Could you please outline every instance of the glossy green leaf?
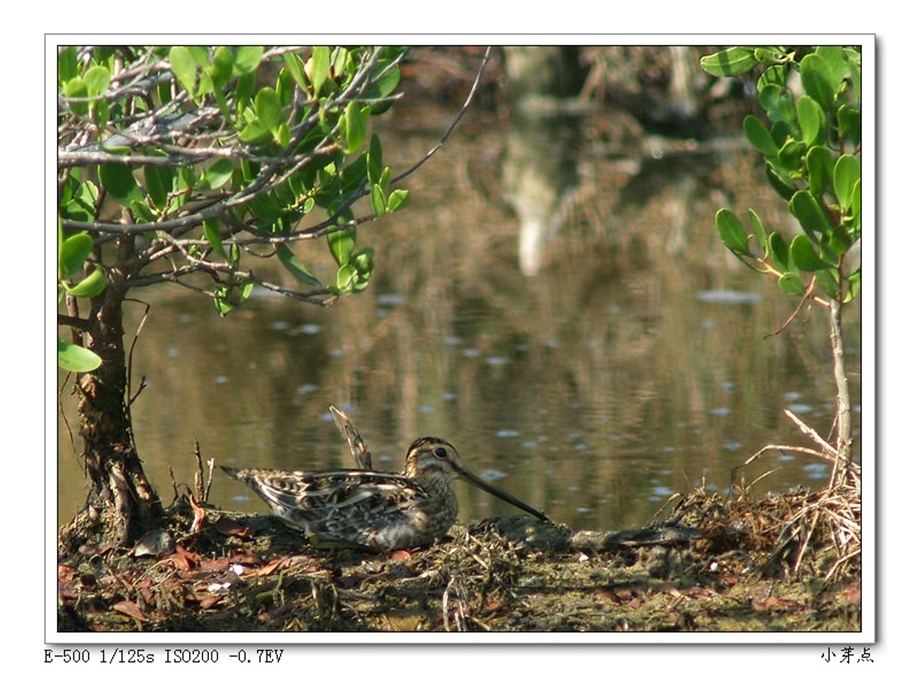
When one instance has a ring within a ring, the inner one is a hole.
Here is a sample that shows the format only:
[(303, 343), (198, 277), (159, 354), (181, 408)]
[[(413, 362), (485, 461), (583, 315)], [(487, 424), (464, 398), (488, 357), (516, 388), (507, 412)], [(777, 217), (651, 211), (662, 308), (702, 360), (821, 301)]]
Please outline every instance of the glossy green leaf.
[(834, 167), (833, 178), (834, 191), (839, 201), (842, 210), (847, 211), (851, 209), (856, 185), (861, 180), (861, 165), (859, 159), (850, 154), (844, 154), (837, 161)]
[(216, 88), (221, 89), (234, 75), (235, 50), (227, 46), (219, 46), (214, 52), (209, 69), (209, 74)]
[(851, 214), (859, 220), (861, 212), (861, 180), (858, 180), (855, 184), (853, 190), (853, 195), (851, 201)]
[(366, 158), (367, 164), (367, 179), (372, 184), (376, 184), (380, 182), (384, 167), (383, 160), (382, 146), (379, 138), (375, 132), (371, 138)]
[(371, 247), (365, 247), (353, 256), (350, 263), (362, 274), (370, 273), (374, 270), (375, 262), (374, 258), (375, 250)]
[(807, 147), (804, 142), (797, 140), (788, 140), (780, 149), (777, 155), (778, 163), (787, 171), (797, 171), (803, 166), (803, 160)]
[(754, 55), (754, 49), (747, 47), (732, 47), (714, 54), (701, 57), (700, 64), (703, 70), (709, 74), (719, 77), (730, 77), (746, 73), (753, 69), (758, 63)]
[(757, 151), (765, 155), (772, 156), (778, 154), (779, 148), (762, 121), (757, 116), (749, 115), (743, 119), (743, 128), (746, 138)]
[(387, 213), (395, 213), (407, 204), (409, 199), (410, 194), (409, 190), (397, 189), (391, 192), (387, 201)]
[(356, 254), (352, 259), (350, 263), (355, 268), (357, 275), (353, 287), (353, 292), (360, 292), (366, 289), (372, 276), (375, 264), (374, 259), (374, 250), (370, 247), (366, 247)]
[(775, 65), (787, 61), (786, 51), (779, 47), (773, 46), (767, 47), (755, 47), (753, 54), (758, 63), (765, 65)]
[(790, 259), (793, 265), (801, 271), (813, 272), (832, 266), (821, 260), (817, 253), (813, 244), (805, 235), (797, 235), (792, 241), (790, 245)]
[(806, 167), (808, 175), (808, 187), (810, 192), (819, 199), (829, 187), (831, 180), (834, 162), (832, 153), (825, 146), (812, 146), (806, 154)]
[(355, 244), (357, 231), (353, 226), (327, 234), (327, 240), (330, 251), (338, 266), (342, 266), (348, 263), (350, 258)]
[(790, 200), (796, 191), (796, 188), (787, 183), (785, 179), (772, 167), (768, 166), (766, 169), (766, 176), (769, 183), (774, 190), (786, 201)]
[(58, 338), (58, 363), (59, 367), (65, 370), (75, 372), (86, 372), (96, 370), (102, 363), (101, 358), (93, 352), (81, 346), (64, 341)]
[(300, 56), (294, 53), (285, 53), (282, 57), (284, 62), (292, 77), (298, 86), (304, 93), (308, 93), (308, 85), (305, 74), (303, 61)]
[(273, 137), (276, 143), (282, 148), (287, 148), (290, 143), (291, 137), (290, 127), (288, 126), (287, 122), (283, 122), (273, 131)]
[(84, 231), (65, 239), (59, 248), (59, 269), (60, 277), (66, 279), (82, 270), (85, 262), (91, 254), (93, 247), (93, 241), (89, 234)]
[(78, 65), (77, 58), (77, 46), (69, 46), (59, 50), (57, 58), (58, 73), (57, 71), (58, 84), (62, 85), (77, 76), (77, 69)]
[(227, 255), (222, 243), (222, 239), (218, 221), (214, 218), (208, 218), (203, 223), (203, 227), (205, 235), (210, 247), (220, 257), (226, 261)]
[(132, 171), (127, 165), (120, 163), (108, 163), (99, 165), (99, 180), (110, 196), (126, 205), (131, 201), (140, 198), (141, 194)]
[(748, 240), (746, 229), (738, 217), (731, 210), (723, 208), (718, 211), (716, 215), (716, 226), (723, 244), (736, 255), (749, 255)]
[(851, 275), (847, 277), (847, 293), (844, 302), (851, 302), (859, 293), (861, 285), (861, 269), (857, 268)]
[(825, 60), (819, 55), (814, 53), (804, 57), (800, 64), (800, 71), (802, 83), (806, 93), (810, 96), (826, 111), (832, 112), (834, 103), (835, 86), (832, 82), (831, 72)]
[(842, 46), (818, 46), (815, 50), (815, 54), (823, 60), (825, 67), (828, 81), (836, 92), (841, 84), (850, 76), (851, 68)]
[[(767, 84), (759, 91), (758, 99), (768, 118), (775, 123), (779, 122), (792, 123), (795, 118), (795, 109), (791, 92), (785, 85)], [(782, 142), (785, 137), (777, 138), (774, 134), (774, 141)]]
[(329, 77), (330, 73), (330, 67), (331, 51), (329, 47), (318, 46), (313, 48), (312, 54), (309, 63), (309, 75), (313, 88), (314, 97), (319, 97), (325, 82)]
[(84, 74), (83, 79), (86, 86), (87, 96), (91, 98), (99, 97), (106, 92), (109, 86), (111, 76), (108, 67), (101, 65), (94, 65)]
[(217, 160), (205, 170), (198, 185), (198, 189), (204, 191), (220, 189), (231, 180), (235, 169), (235, 165), (234, 161), (228, 158), (222, 158)]
[(74, 286), (65, 288), (71, 295), (81, 298), (91, 298), (100, 294), (105, 290), (107, 283), (105, 273), (101, 267), (97, 266), (92, 273)]
[(825, 294), (833, 299), (839, 299), (841, 296), (841, 287), (838, 283), (838, 278), (839, 274), (836, 270), (830, 269), (817, 272), (815, 275), (817, 285)]
[(169, 52), (169, 56), (170, 68), (185, 90), (191, 95), (195, 95), (197, 83), (198, 64), (194, 59), (191, 52), (188, 48), (181, 46), (173, 46)]
[(773, 265), (781, 272), (787, 272), (789, 268), (789, 250), (788, 245), (783, 237), (778, 233), (774, 232), (768, 237), (768, 242)]
[(261, 124), (271, 132), (273, 132), (281, 125), (284, 120), (282, 105), (277, 93), (273, 88), (267, 87), (263, 87), (256, 95), (254, 103), (256, 114)]
[(148, 165), (144, 169), (144, 178), (147, 194), (155, 207), (161, 210), (165, 209), (169, 195), (172, 190), (175, 176), (174, 169), (169, 166)]
[(233, 74), (237, 76), (247, 75), (255, 71), (261, 62), (265, 49), (261, 46), (243, 46), (235, 49), (233, 65)]
[(854, 146), (859, 146), (861, 142), (861, 112), (848, 104), (844, 104), (838, 110), (837, 115), (839, 135), (842, 140)]
[(352, 100), (346, 106), (344, 117), (344, 129), (346, 141), (346, 145), (344, 150), (346, 154), (353, 154), (359, 151), (364, 142), (365, 134), (365, 126), (369, 112), (361, 108), (356, 102)]
[(309, 272), (294, 252), (285, 244), (280, 244), (277, 248), (277, 255), (282, 264), (292, 275), (300, 281), (310, 284), (317, 287), (321, 287), (322, 283), (311, 273)]
[(794, 194), (789, 203), (790, 210), (806, 232), (823, 233), (830, 229), (831, 225), (823, 208), (816, 198), (808, 190), (800, 190)]
[(373, 184), (370, 197), (372, 210), (377, 217), (381, 217), (387, 213), (387, 207), (385, 193), (381, 185), (379, 184)]
[(811, 97), (806, 94), (800, 97), (796, 102), (796, 111), (802, 137), (805, 144), (810, 146), (817, 142), (821, 135), (825, 124), (825, 115), (820, 105)]
[(339, 292), (343, 294), (347, 294), (354, 291), (354, 288), (359, 278), (357, 269), (349, 264), (340, 267), (337, 272), (336, 279), (336, 287)]
[(767, 237), (764, 227), (758, 215), (753, 209), (749, 209), (748, 214), (749, 220), (753, 229), (753, 233), (756, 240), (761, 248), (762, 252), (766, 254), (768, 250)]
[(805, 285), (801, 277), (795, 273), (787, 272), (782, 275), (778, 280), (778, 284), (782, 291), (788, 294), (796, 296), (802, 296), (805, 292)]
[(78, 77), (77, 76), (65, 83), (63, 89), (63, 93), (66, 98), (75, 100), (68, 101), (68, 106), (72, 112), (78, 115), (85, 115), (88, 111), (89, 107), (87, 102), (79, 99), (84, 99), (88, 96), (86, 85), (82, 78)]

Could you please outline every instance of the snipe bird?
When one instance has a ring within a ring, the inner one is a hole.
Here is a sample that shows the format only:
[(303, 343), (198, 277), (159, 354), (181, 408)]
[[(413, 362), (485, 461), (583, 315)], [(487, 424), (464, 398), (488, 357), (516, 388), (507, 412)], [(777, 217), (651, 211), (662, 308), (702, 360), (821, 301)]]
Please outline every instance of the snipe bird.
[(468, 472), (461, 466), (459, 453), (448, 441), (432, 437), (422, 437), (413, 442), (408, 449), (404, 469), (401, 474), (361, 469), (344, 469), (314, 472), (273, 469), (239, 469), (220, 467), (230, 476), (247, 484), (268, 504), (274, 513), (296, 528), (302, 529), (307, 537), (326, 543), (347, 543), (361, 545), (380, 551), (390, 551), (427, 545), (445, 534), (456, 520), (458, 512), (457, 499), (451, 487), (452, 480), (459, 478), (545, 521), (550, 521), (545, 514)]

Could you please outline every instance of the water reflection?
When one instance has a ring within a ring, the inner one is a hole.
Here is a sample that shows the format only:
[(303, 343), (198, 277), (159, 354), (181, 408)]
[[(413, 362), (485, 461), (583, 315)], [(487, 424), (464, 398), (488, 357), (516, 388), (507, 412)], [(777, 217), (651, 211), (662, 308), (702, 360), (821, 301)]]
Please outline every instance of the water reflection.
[[(162, 498), (170, 500), (170, 468), (178, 483), (192, 483), (194, 442), (222, 464), (317, 469), (351, 465), (351, 457), (326, 409), (332, 402), (353, 416), (381, 469), (400, 469), (408, 442), (424, 434), (445, 437), (457, 447), (468, 469), (571, 526), (615, 529), (642, 525), (672, 492), (702, 483), (727, 487), (731, 470), (767, 443), (801, 442), (781, 410), (796, 403), (808, 423), (826, 434), (832, 429), (834, 390), (828, 366), (824, 315), (808, 314), (781, 337), (767, 338), (796, 306), (722, 249), (712, 225), (715, 211), (730, 195), (733, 207), (755, 206), (774, 228), (784, 222), (785, 208), (766, 199), (752, 157), (730, 152), (685, 160), (664, 150), (660, 167), (643, 165), (644, 178), (602, 150), (581, 146), (581, 164), (593, 184), (577, 195), (535, 281), (518, 271), (518, 219), (481, 189), (500, 187), (501, 171), (489, 167), (510, 136), (493, 122), (471, 123), (466, 138), (456, 138), (412, 180), (412, 209), (361, 233), (377, 250), (377, 272), (367, 292), (327, 310), (261, 295), (221, 320), (207, 301), (175, 288), (134, 294), (154, 304), (134, 356), (135, 377), (145, 376), (149, 386), (132, 409), (139, 451)], [(60, 425), (61, 523), (71, 516), (85, 494), (66, 426)], [(801, 458), (766, 458), (749, 479), (777, 466), (780, 470), (759, 485), (763, 490), (822, 481), (819, 473)], [(515, 511), (471, 487), (457, 486), (462, 521)], [(255, 512), (265, 508), (231, 482), (217, 477), (212, 502)], [(431, 141), (405, 132), (382, 133), (386, 150), (401, 150), (409, 161)], [(851, 360), (858, 361), (858, 319), (850, 323)], [(324, 261), (324, 246), (306, 249), (305, 261)], [(700, 296), (734, 294), (760, 298), (713, 299)], [(140, 306), (125, 329), (131, 334), (142, 313)]]
[(525, 276), (535, 276), (541, 268), (544, 245), (562, 224), (568, 212), (573, 195), (578, 183), (578, 156), (581, 132), (579, 116), (551, 111), (532, 112), (516, 108), (508, 136), (507, 147), (502, 169), (502, 184), (505, 196), (519, 218), (519, 268)]

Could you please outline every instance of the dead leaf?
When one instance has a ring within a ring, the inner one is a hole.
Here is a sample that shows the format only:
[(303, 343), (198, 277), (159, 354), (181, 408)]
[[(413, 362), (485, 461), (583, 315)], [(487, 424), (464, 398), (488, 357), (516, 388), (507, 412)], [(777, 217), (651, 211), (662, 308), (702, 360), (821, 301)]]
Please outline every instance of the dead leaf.
[(112, 609), (118, 612), (129, 616), (139, 621), (144, 622), (148, 620), (146, 616), (137, 604), (128, 600), (123, 600), (116, 603), (112, 606)]

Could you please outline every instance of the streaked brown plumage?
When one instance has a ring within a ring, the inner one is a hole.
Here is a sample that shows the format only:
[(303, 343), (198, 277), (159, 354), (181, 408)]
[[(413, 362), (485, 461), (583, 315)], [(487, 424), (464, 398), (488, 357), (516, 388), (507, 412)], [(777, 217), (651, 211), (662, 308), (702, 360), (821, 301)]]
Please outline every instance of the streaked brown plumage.
[(445, 534), (456, 520), (458, 509), (457, 499), (450, 485), (453, 479), (459, 478), (547, 522), (546, 514), (491, 486), (462, 468), (457, 450), (449, 442), (433, 437), (423, 437), (412, 443), (408, 450), (404, 469), (401, 474), (360, 469), (348, 469), (314, 472), (268, 469), (238, 469), (222, 467), (230, 476), (246, 483), (270, 506), (274, 513), (293, 526), (304, 530), (305, 535), (326, 542), (347, 542), (385, 551), (427, 545)]

